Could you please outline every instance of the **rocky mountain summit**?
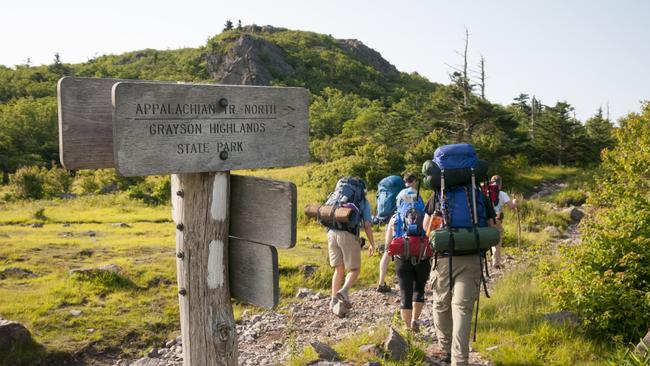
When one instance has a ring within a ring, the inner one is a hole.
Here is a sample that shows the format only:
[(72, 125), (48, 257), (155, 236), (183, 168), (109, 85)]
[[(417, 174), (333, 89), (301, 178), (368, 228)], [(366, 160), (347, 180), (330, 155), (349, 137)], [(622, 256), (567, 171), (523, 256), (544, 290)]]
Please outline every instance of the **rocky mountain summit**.
[[(287, 29), (270, 26), (259, 26), (253, 25), (243, 27), (240, 35), (234, 40), (229, 39), (229, 45), (221, 50), (210, 53), (206, 56), (208, 73), (219, 83), (236, 85), (270, 85), (274, 78), (290, 75), (296, 71), (287, 59), (287, 54), (282, 48), (259, 35), (264, 33), (269, 34), (288, 31)], [(380, 53), (368, 47), (358, 40), (354, 39), (338, 39), (334, 42), (346, 53), (365, 64), (369, 65), (379, 72), (388, 75), (398, 75), (399, 71), (395, 67), (382, 57)]]

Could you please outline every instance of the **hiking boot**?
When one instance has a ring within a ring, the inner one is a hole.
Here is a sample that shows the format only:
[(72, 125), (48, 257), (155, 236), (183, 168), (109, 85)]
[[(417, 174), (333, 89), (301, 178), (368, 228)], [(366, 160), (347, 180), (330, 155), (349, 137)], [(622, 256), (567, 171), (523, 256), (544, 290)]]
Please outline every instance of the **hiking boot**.
[(353, 307), (349, 299), (348, 291), (349, 290), (344, 288), (344, 289), (339, 290), (336, 294), (336, 298), (341, 302), (348, 308), (349, 308)]
[(436, 345), (433, 345), (429, 350), (430, 354), (434, 357), (437, 358), (442, 361), (442, 362), (451, 363), (451, 353), (443, 350), (440, 346)]
[(411, 323), (411, 329), (413, 333), (419, 333), (420, 330), (419, 321), (415, 320), (414, 319)]
[(386, 293), (391, 292), (391, 287), (384, 283), (383, 283), (379, 285), (378, 286), (376, 289), (377, 292), (382, 293)]

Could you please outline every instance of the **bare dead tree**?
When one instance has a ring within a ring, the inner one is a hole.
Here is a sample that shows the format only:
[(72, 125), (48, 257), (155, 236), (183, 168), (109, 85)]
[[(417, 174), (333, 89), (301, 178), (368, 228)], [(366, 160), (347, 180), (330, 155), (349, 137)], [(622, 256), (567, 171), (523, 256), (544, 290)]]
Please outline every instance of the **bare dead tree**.
[(480, 67), (479, 74), (480, 81), (478, 84), (480, 88), (480, 94), (482, 99), (484, 100), (486, 99), (485, 94), (485, 82), (486, 78), (485, 73), (485, 59), (482, 54), (480, 60), (479, 65), (479, 69)]

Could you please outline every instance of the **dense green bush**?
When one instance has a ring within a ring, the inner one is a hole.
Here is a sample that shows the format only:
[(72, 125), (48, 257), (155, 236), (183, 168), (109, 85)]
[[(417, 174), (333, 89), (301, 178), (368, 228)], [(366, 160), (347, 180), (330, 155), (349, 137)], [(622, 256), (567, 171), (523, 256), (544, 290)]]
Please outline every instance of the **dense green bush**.
[(38, 199), (43, 198), (44, 194), (43, 189), (43, 185), (44, 177), (47, 172), (45, 168), (34, 166), (27, 166), (17, 170), (15, 174), (10, 175), (10, 185), (12, 189), (12, 194), (15, 199)]
[(644, 103), (641, 114), (631, 114), (621, 122), (621, 129), (615, 133), (616, 147), (603, 153), (602, 173), (597, 182), (598, 189), (591, 192), (588, 202), (596, 207), (595, 213), (583, 221), (581, 228), (583, 239), (581, 245), (567, 248), (564, 253), (564, 261), (548, 282), (551, 293), (560, 306), (573, 311), (580, 315), (586, 325), (598, 334), (619, 341), (636, 341), (646, 333), (650, 322), (650, 103)]
[(74, 193), (82, 195), (87, 194), (95, 194), (110, 193), (116, 191), (122, 191), (126, 190), (130, 187), (144, 181), (144, 177), (124, 177), (118, 174), (115, 169), (98, 169), (96, 170), (79, 170), (77, 172), (72, 185), (72, 190)]
[(130, 197), (136, 199), (152, 204), (162, 204), (169, 203), (171, 198), (171, 184), (170, 175), (165, 176), (147, 176), (144, 180), (133, 186), (129, 187), (127, 191)]

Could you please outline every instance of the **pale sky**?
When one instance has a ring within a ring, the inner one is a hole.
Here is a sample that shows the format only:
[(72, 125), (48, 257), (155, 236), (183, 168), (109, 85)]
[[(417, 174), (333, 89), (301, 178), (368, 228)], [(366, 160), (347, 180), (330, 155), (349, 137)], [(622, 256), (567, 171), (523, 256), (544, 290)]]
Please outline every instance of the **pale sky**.
[(164, 50), (205, 45), (208, 38), (221, 32), (227, 19), (245, 24), (269, 25), (328, 34), (336, 38), (355, 38), (379, 52), (402, 72), (417, 72), (434, 82), (449, 83), (450, 66), (462, 62), (456, 52), (462, 50), (465, 27), (470, 31), (469, 62), (476, 70), (481, 54), (486, 59), (487, 97), (493, 102), (508, 104), (521, 92), (534, 95), (545, 104), (552, 105), (564, 99), (575, 107), (577, 117), (584, 121), (599, 108), (608, 106), (612, 120), (639, 109), (639, 101), (650, 98), (650, 1), (638, 0), (603, 1), (577, 0), (530, 1), (526, 0), (391, 1), (383, 0), (366, 1), (252, 0), (213, 1), (195, 0), (174, 1), (168, 0), (116, 0), (99, 2), (90, 0), (13, 0), (3, 4), (0, 25), (0, 64), (12, 67), (30, 59), (33, 65), (50, 64), (57, 51), (64, 63), (81, 63), (97, 55), (116, 54), (148, 48)]

